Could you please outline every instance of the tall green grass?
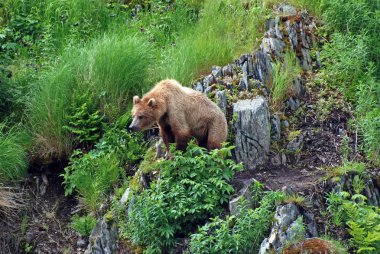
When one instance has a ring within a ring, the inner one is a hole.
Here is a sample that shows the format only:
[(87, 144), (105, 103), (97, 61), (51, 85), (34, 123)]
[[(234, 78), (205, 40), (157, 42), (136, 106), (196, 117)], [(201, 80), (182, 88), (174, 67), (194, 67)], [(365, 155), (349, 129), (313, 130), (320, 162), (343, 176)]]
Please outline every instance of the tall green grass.
[(232, 61), (234, 57), (238, 57), (242, 53), (250, 52), (256, 44), (256, 38), (261, 38), (267, 13), (265, 8), (263, 8), (254, 1), (247, 1), (248, 5), (244, 5), (241, 1), (233, 0), (223, 0), (221, 1), (205, 1), (198, 23), (192, 27), (180, 33), (175, 45), (167, 50), (163, 59), (160, 78), (175, 78), (187, 86), (195, 78), (210, 71), (212, 65), (222, 65)]
[(27, 154), (25, 145), (27, 142), (27, 136), (25, 133), (18, 131), (14, 128), (9, 130), (5, 132), (6, 127), (5, 124), (0, 124), (0, 182), (20, 180), (26, 175), (28, 163), (27, 162)]
[(273, 65), (273, 84), (271, 90), (271, 97), (272, 105), (275, 110), (279, 110), (284, 99), (288, 96), (292, 95), (292, 85), (295, 79), (300, 75), (302, 70), (298, 63), (294, 51), (288, 51), (285, 55), (283, 64), (279, 61)]
[(380, 165), (380, 75), (380, 43), (378, 39), (378, 31), (380, 27), (380, 17), (379, 12), (380, 4), (378, 1), (364, 0), (356, 1), (352, 0), (331, 0), (326, 2), (324, 6), (323, 17), (326, 22), (326, 28), (333, 33), (330, 44), (325, 45), (321, 54), (323, 62), (322, 79), (330, 86), (334, 88), (339, 88), (347, 98), (351, 101), (355, 108), (355, 115), (354, 128), (358, 127), (361, 146), (368, 159), (376, 164)]
[(58, 63), (45, 72), (41, 77), (36, 85), (37, 89), (33, 91), (31, 100), (28, 110), (29, 121), (36, 151), (39, 156), (49, 158), (68, 156), (72, 149), (72, 137), (62, 128), (65, 124), (65, 114), (72, 101), (74, 92), (82, 94), (88, 92), (99, 108), (106, 116), (111, 121), (124, 112), (133, 95), (142, 93), (146, 88), (150, 76), (148, 72), (152, 64), (153, 53), (150, 45), (141, 37), (133, 35), (107, 35), (95, 40), (86, 47), (80, 48), (69, 47)]

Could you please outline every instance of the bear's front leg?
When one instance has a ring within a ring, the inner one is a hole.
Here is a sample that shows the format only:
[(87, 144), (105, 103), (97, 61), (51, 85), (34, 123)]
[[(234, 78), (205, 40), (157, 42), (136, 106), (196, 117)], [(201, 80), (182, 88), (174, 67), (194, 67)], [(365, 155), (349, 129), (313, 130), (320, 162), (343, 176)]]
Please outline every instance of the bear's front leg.
[(175, 140), (174, 135), (171, 130), (170, 126), (166, 124), (159, 124), (160, 134), (161, 137), (164, 143), (166, 148), (166, 152), (165, 157), (166, 158), (170, 157), (170, 143), (174, 143)]

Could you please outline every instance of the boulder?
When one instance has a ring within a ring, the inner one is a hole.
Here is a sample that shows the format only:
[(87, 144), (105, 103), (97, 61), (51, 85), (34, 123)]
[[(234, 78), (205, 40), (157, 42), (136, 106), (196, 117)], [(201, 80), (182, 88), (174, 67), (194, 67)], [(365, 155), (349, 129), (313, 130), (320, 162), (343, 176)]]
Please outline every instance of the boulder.
[(302, 217), (299, 210), (295, 204), (289, 203), (291, 204), (282, 205), (277, 207), (271, 232), (268, 238), (265, 238), (261, 244), (259, 252), (260, 254), (281, 253), (281, 250), (285, 247), (287, 243), (296, 240), (303, 240), (305, 237), (305, 230), (302, 221)]
[(236, 132), (235, 143), (236, 147), (235, 152), (236, 158), (239, 162), (243, 162), (246, 168), (251, 169), (255, 169), (260, 164), (264, 163), (266, 160), (270, 145), (270, 134), (269, 115), (268, 102), (262, 97), (258, 97), (250, 100), (241, 100), (233, 104), (233, 113), (237, 115), (237, 119), (235, 123)]
[(84, 254), (109, 254), (116, 253), (117, 249), (118, 230), (115, 222), (107, 222), (101, 218), (96, 224), (93, 229), (89, 238), (89, 244)]

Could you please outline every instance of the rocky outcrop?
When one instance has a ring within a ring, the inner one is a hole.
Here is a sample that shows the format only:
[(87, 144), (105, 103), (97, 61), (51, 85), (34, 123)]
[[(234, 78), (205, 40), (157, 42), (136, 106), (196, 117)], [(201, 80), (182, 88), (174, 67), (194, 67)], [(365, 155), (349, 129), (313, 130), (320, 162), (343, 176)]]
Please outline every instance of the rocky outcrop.
[[(267, 103), (258, 104), (257, 96), (260, 95), (263, 101), (268, 101), (274, 77), (272, 67), (274, 63), (284, 61), (286, 51), (293, 50), (303, 71), (309, 71), (313, 68), (310, 53), (311, 46), (315, 40), (313, 32), (316, 28), (313, 18), (289, 5), (280, 5), (276, 12), (277, 16), (267, 22), (268, 29), (263, 38), (259, 50), (250, 54), (244, 54), (232, 63), (222, 67), (218, 66), (213, 66), (210, 74), (197, 80), (193, 85), (194, 89), (204, 93), (215, 101), (226, 115), (230, 123), (237, 113), (238, 120), (234, 125), (236, 132), (235, 144), (236, 148), (236, 159), (244, 163), (246, 168), (253, 169), (259, 164), (265, 162), (267, 153), (269, 149), (269, 139), (277, 140), (281, 139), (281, 130), (290, 124), (282, 121), (277, 113), (269, 116)], [(299, 97), (304, 96), (305, 90), (302, 78), (296, 77), (291, 88), (291, 96), (284, 104), (290, 110), (296, 110), (300, 105)], [(271, 135), (266, 133), (271, 128)], [(269, 120), (272, 128), (269, 127)]]
[(241, 200), (242, 199), (246, 200), (248, 203), (248, 207), (253, 208), (255, 208), (252, 206), (254, 206), (252, 198), (253, 190), (252, 188), (253, 184), (256, 180), (252, 178), (250, 179), (244, 180), (242, 184), (243, 186), (237, 194), (229, 203), (229, 208), (230, 214), (231, 214), (235, 215), (237, 212), (239, 203)]
[(270, 234), (268, 238), (265, 238), (260, 247), (259, 254), (281, 253), (282, 250), (288, 242), (296, 240), (300, 241), (305, 238), (305, 231), (301, 215), (299, 210), (295, 204), (290, 203), (286, 205), (278, 206), (275, 213), (273, 226)]
[(116, 253), (117, 247), (118, 232), (116, 222), (107, 222), (102, 219), (98, 220), (98, 221), (93, 229), (89, 238), (89, 244), (84, 254), (109, 254)]

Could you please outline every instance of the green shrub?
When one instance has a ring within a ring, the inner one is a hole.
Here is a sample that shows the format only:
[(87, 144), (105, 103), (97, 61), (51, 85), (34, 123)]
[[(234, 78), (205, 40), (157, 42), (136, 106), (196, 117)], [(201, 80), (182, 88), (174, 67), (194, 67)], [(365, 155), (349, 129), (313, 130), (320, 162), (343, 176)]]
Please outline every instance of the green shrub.
[(348, 231), (352, 238), (350, 241), (351, 246), (355, 247), (358, 253), (365, 253), (372, 254), (379, 253), (380, 249), (380, 211), (379, 207), (372, 206), (365, 204), (366, 197), (359, 194), (355, 194), (350, 199), (350, 194), (346, 192), (341, 192), (335, 193), (333, 192), (328, 195), (327, 200), (329, 205), (328, 210), (332, 215), (332, 221), (338, 225), (344, 225), (348, 227)]
[(330, 168), (327, 169), (329, 177), (330, 176), (339, 176), (346, 175), (346, 174), (354, 172), (360, 174), (365, 172), (366, 170), (366, 164), (361, 162), (347, 161), (346, 160), (343, 164), (343, 165)]
[(91, 100), (92, 99), (89, 93), (84, 93), (83, 95), (79, 95), (74, 92), (74, 96), (72, 105), (68, 109), (69, 114), (65, 115), (65, 120), (68, 124), (63, 126), (69, 133), (73, 134), (75, 139), (82, 144), (90, 144), (96, 141), (100, 138), (102, 125), (103, 116), (100, 116), (99, 111), (95, 109), (93, 104)]
[(128, 212), (128, 221), (126, 227), (122, 231), (122, 235), (129, 238), (133, 243), (147, 247), (147, 251), (158, 253), (167, 251), (174, 247), (177, 237), (186, 235), (195, 229), (196, 225), (203, 222), (212, 216), (219, 214), (234, 190), (228, 183), (236, 171), (241, 169), (241, 164), (236, 164), (230, 159), (232, 146), (218, 150), (214, 150), (209, 153), (205, 150), (191, 143), (186, 152), (172, 151), (174, 158), (170, 160), (162, 160), (157, 166), (160, 171), (160, 178), (156, 181), (152, 182), (150, 188), (144, 190), (140, 193), (133, 192), (130, 198)]
[(28, 163), (27, 159), (27, 155), (25, 143), (27, 143), (28, 137), (26, 133), (18, 131), (14, 128), (7, 131), (5, 124), (0, 124), (0, 182), (5, 181), (10, 181), (19, 180), (26, 176)]
[(81, 217), (79, 215), (75, 214), (72, 218), (71, 227), (76, 231), (82, 236), (88, 236), (90, 235), (92, 230), (96, 223), (96, 219), (93, 216), (89, 215), (88, 215)]
[(73, 144), (73, 137), (62, 127), (68, 124), (64, 116), (69, 114), (69, 110), (73, 97), (73, 92), (81, 94), (91, 91), (91, 95), (88, 99), (106, 118), (111, 124), (119, 116), (124, 113), (134, 94), (141, 94), (147, 87), (147, 71), (151, 64), (151, 47), (144, 39), (136, 36), (126, 36), (106, 35), (95, 41), (85, 48), (75, 49), (67, 49), (67, 53), (63, 57), (59, 63), (43, 74), (36, 85), (37, 89), (33, 91), (28, 109), (28, 116), (34, 140), (33, 144), (37, 154), (48, 159), (65, 157), (71, 152)]
[(125, 166), (125, 164), (131, 166), (135, 164), (141, 160), (144, 156), (145, 152), (144, 146), (142, 145), (143, 137), (143, 133), (132, 133), (125, 131), (123, 128), (114, 127), (107, 129), (103, 136), (95, 146), (96, 150), (108, 152), (113, 152), (117, 156), (120, 166)]
[(63, 175), (65, 187), (65, 195), (69, 195), (73, 193), (77, 192), (82, 199), (87, 209), (94, 212), (101, 203), (105, 201), (108, 193), (112, 191), (114, 186), (123, 178), (124, 172), (123, 168), (126, 164), (131, 166), (141, 160), (144, 154), (144, 149), (141, 144), (142, 140), (142, 134), (133, 135), (116, 126), (112, 126), (108, 128), (103, 136), (91, 151), (86, 154), (79, 150), (75, 150), (70, 159), (69, 166), (65, 168)]
[(76, 149), (70, 159), (69, 166), (66, 167), (62, 175), (64, 179), (65, 189), (65, 195), (69, 195), (75, 192), (77, 192), (82, 199), (87, 211), (96, 212), (101, 203), (105, 201), (106, 195), (111, 191), (113, 187), (119, 180), (123, 172), (122, 168), (119, 165), (119, 161), (117, 157), (113, 152), (107, 153), (95, 151), (91, 151), (86, 154), (84, 154)]
[(224, 220), (218, 217), (211, 219), (211, 222), (199, 228), (197, 233), (191, 235), (191, 239), (189, 244), (191, 253), (257, 253), (261, 243), (270, 227), (273, 211), (276, 201), (280, 200), (282, 194), (277, 192), (268, 192), (260, 202), (260, 206), (253, 210), (247, 207), (247, 202), (243, 201), (238, 205), (237, 215), (228, 215)]

